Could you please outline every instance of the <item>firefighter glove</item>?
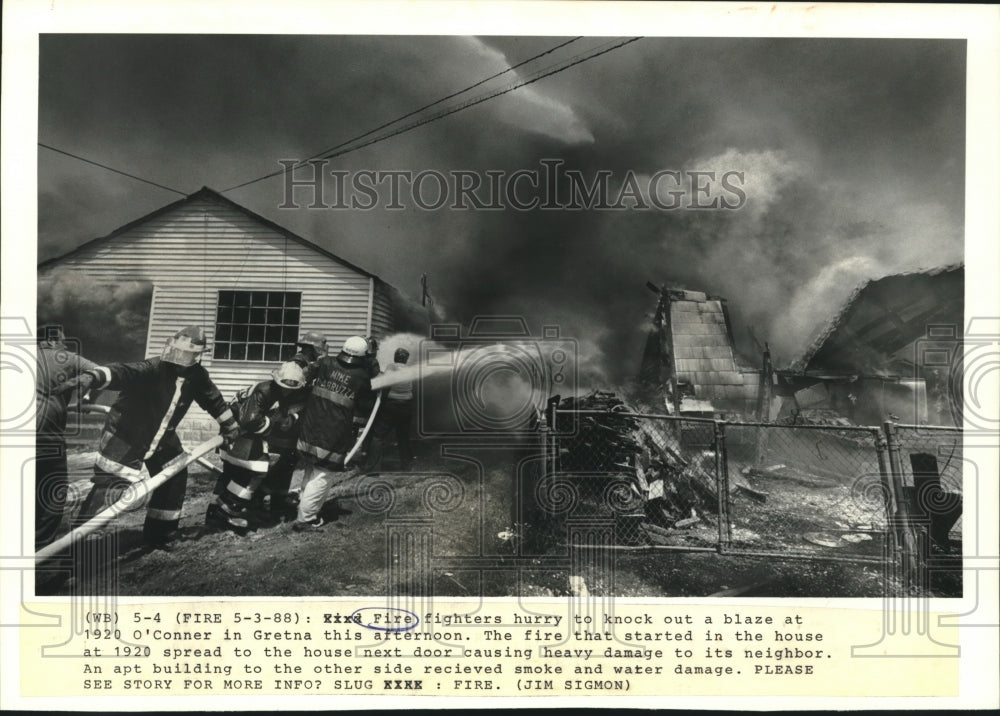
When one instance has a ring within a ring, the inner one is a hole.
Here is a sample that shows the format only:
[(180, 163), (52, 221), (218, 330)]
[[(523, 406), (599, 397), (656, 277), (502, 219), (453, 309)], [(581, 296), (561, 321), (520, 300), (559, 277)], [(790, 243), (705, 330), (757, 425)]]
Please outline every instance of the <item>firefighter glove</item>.
[(97, 376), (90, 372), (86, 371), (68, 380), (58, 387), (55, 392), (61, 395), (75, 390), (79, 396), (85, 395), (97, 380)]

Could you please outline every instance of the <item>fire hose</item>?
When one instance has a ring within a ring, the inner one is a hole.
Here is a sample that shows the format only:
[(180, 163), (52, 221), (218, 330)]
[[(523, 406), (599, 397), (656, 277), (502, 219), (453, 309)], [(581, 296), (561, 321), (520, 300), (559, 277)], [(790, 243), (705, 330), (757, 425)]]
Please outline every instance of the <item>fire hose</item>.
[(382, 400), (382, 391), (378, 391), (375, 403), (365, 426), (352, 449), (350, 450), (345, 458), (344, 465), (346, 467), (360, 449), (363, 443), (371, 429)]
[[(69, 409), (77, 408), (80, 412), (85, 413), (91, 412), (103, 414), (107, 414), (111, 411), (109, 406), (91, 403), (82, 403), (71, 405)], [(197, 457), (196, 462), (210, 470), (218, 473), (222, 472), (221, 468), (211, 462), (204, 457)]]
[(192, 463), (221, 445), (223, 441), (222, 436), (216, 436), (177, 457), (159, 473), (144, 480), (134, 483), (118, 501), (101, 511), (86, 523), (75, 528), (61, 538), (38, 551), (35, 556), (39, 563), (51, 558), (79, 540), (117, 518), (121, 514), (137, 506), (154, 490)]
[[(116, 502), (100, 512), (84, 524), (75, 528), (61, 538), (41, 549), (35, 555), (37, 564), (43, 562), (58, 554), (76, 542), (116, 519), (119, 515), (136, 507), (150, 493), (192, 463), (197, 462), (216, 471), (219, 470), (203, 457), (223, 444), (223, 436), (216, 436), (178, 457), (158, 474), (136, 483)], [(368, 420), (356, 443), (345, 458), (345, 466), (354, 458), (370, 431), (380, 406), (383, 394), (379, 392)], [(78, 409), (82, 412), (95, 412), (106, 414), (111, 410), (107, 406), (92, 404), (79, 404)]]
[(92, 412), (106, 414), (110, 413), (110, 408), (109, 406), (93, 403), (77, 403), (79, 404), (70, 405), (68, 409), (71, 410), (74, 408), (78, 409), (81, 413)]

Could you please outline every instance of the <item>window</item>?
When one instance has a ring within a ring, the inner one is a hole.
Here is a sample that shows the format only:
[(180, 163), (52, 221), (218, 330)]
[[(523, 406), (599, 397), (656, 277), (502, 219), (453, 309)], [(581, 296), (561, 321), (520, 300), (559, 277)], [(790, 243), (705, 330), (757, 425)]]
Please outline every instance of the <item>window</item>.
[(219, 360), (276, 362), (288, 360), (295, 355), (300, 322), (301, 292), (261, 291), (229, 291), (219, 290), (214, 347), (214, 358)]

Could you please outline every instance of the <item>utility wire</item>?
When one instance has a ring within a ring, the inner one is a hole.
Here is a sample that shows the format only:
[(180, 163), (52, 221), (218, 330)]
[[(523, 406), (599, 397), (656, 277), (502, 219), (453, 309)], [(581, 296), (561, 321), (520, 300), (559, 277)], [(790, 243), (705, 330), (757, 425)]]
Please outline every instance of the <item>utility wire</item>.
[[(588, 55), (584, 56), (577, 55), (575, 59), (553, 69), (542, 71), (527, 79), (510, 85), (500, 90), (471, 99), (456, 106), (439, 112), (398, 129), (365, 142), (336, 152), (325, 154), (317, 158), (331, 159), (374, 144), (471, 107), (538, 81), (546, 77), (550, 76), (641, 39), (643, 37), (634, 37)], [(287, 168), (275, 173), (285, 173), (294, 167)]]
[[(375, 128), (300, 162), (238, 185), (222, 190), (223, 194), (293, 170), (317, 158), (327, 159), (337, 157), (377, 143), (510, 92), (641, 39), (641, 37), (634, 37), (591, 54), (583, 53), (577, 55), (570, 61), (554, 65), (555, 69), (544, 70), (525, 80), (510, 85), (501, 90), (478, 97), (437, 113), (361, 144), (344, 149), (348, 145), (464, 93), (579, 40), (582, 36), (573, 38), (481, 80), (467, 87), (398, 117)], [(38, 141), (38, 146), (52, 151), (182, 196), (188, 195), (184, 192), (49, 145)]]
[(356, 136), (333, 147), (315, 154), (289, 167), (281, 169), (221, 191), (225, 193), (291, 171), (329, 152), (333, 152), (341, 148), (366, 137), (378, 131), (410, 117), (429, 108), (453, 98), (535, 60), (558, 50), (582, 38), (582, 36), (578, 36), (542, 52), (481, 80), (471, 85), (382, 124), (362, 134)]
[(186, 197), (186, 193), (123, 171), (110, 167), (106, 165), (77, 155), (40, 142), (38, 142), (38, 146), (42, 147), (54, 152), (62, 154), (107, 170), (136, 180)]
[(457, 91), (383, 124), (371, 130), (314, 155), (315, 158), (327, 153), (332, 152), (370, 135), (378, 131), (417, 114), (423, 111), (469, 91), (533, 61), (558, 50), (582, 38), (581, 36), (571, 39), (481, 80), (461, 90)]
[(223, 190), (222, 193), (229, 192), (272, 177), (285, 174), (318, 158), (328, 159), (342, 155), (398, 135), (415, 128), (522, 87), (628, 44), (643, 38), (635, 37), (588, 55), (584, 53), (574, 56), (574, 60), (547, 72), (543, 71), (528, 79), (511, 85), (504, 89), (460, 104), (456, 107), (445, 110), (369, 141), (346, 149), (342, 148), (385, 128), (468, 91), (502, 75), (581, 39), (579, 36), (569, 40), (475, 83), (467, 87), (405, 114), (309, 158), (257, 178)]

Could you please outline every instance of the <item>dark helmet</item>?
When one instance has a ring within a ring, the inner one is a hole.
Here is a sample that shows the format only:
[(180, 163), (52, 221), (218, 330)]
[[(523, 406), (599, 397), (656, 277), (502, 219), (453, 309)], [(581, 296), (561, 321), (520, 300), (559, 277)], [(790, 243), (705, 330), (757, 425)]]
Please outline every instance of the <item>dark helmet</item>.
[(314, 348), (319, 355), (325, 355), (327, 352), (327, 341), (324, 335), (315, 331), (308, 331), (300, 337), (296, 344), (297, 347), (310, 346)]
[(53, 345), (63, 345), (65, 342), (65, 336), (61, 326), (52, 324), (39, 324), (37, 327), (37, 343), (47, 343)]
[(368, 345), (367, 351), (366, 351), (369, 356), (375, 356), (378, 352), (379, 345), (378, 341), (375, 337), (371, 336), (366, 336), (365, 339)]
[(341, 350), (338, 356), (338, 360), (346, 364), (355, 365), (364, 362), (369, 346), (368, 340), (361, 336), (352, 336), (345, 341)]
[(409, 351), (405, 348), (401, 347), (395, 350), (394, 357), (394, 363), (406, 364), (410, 356)]

